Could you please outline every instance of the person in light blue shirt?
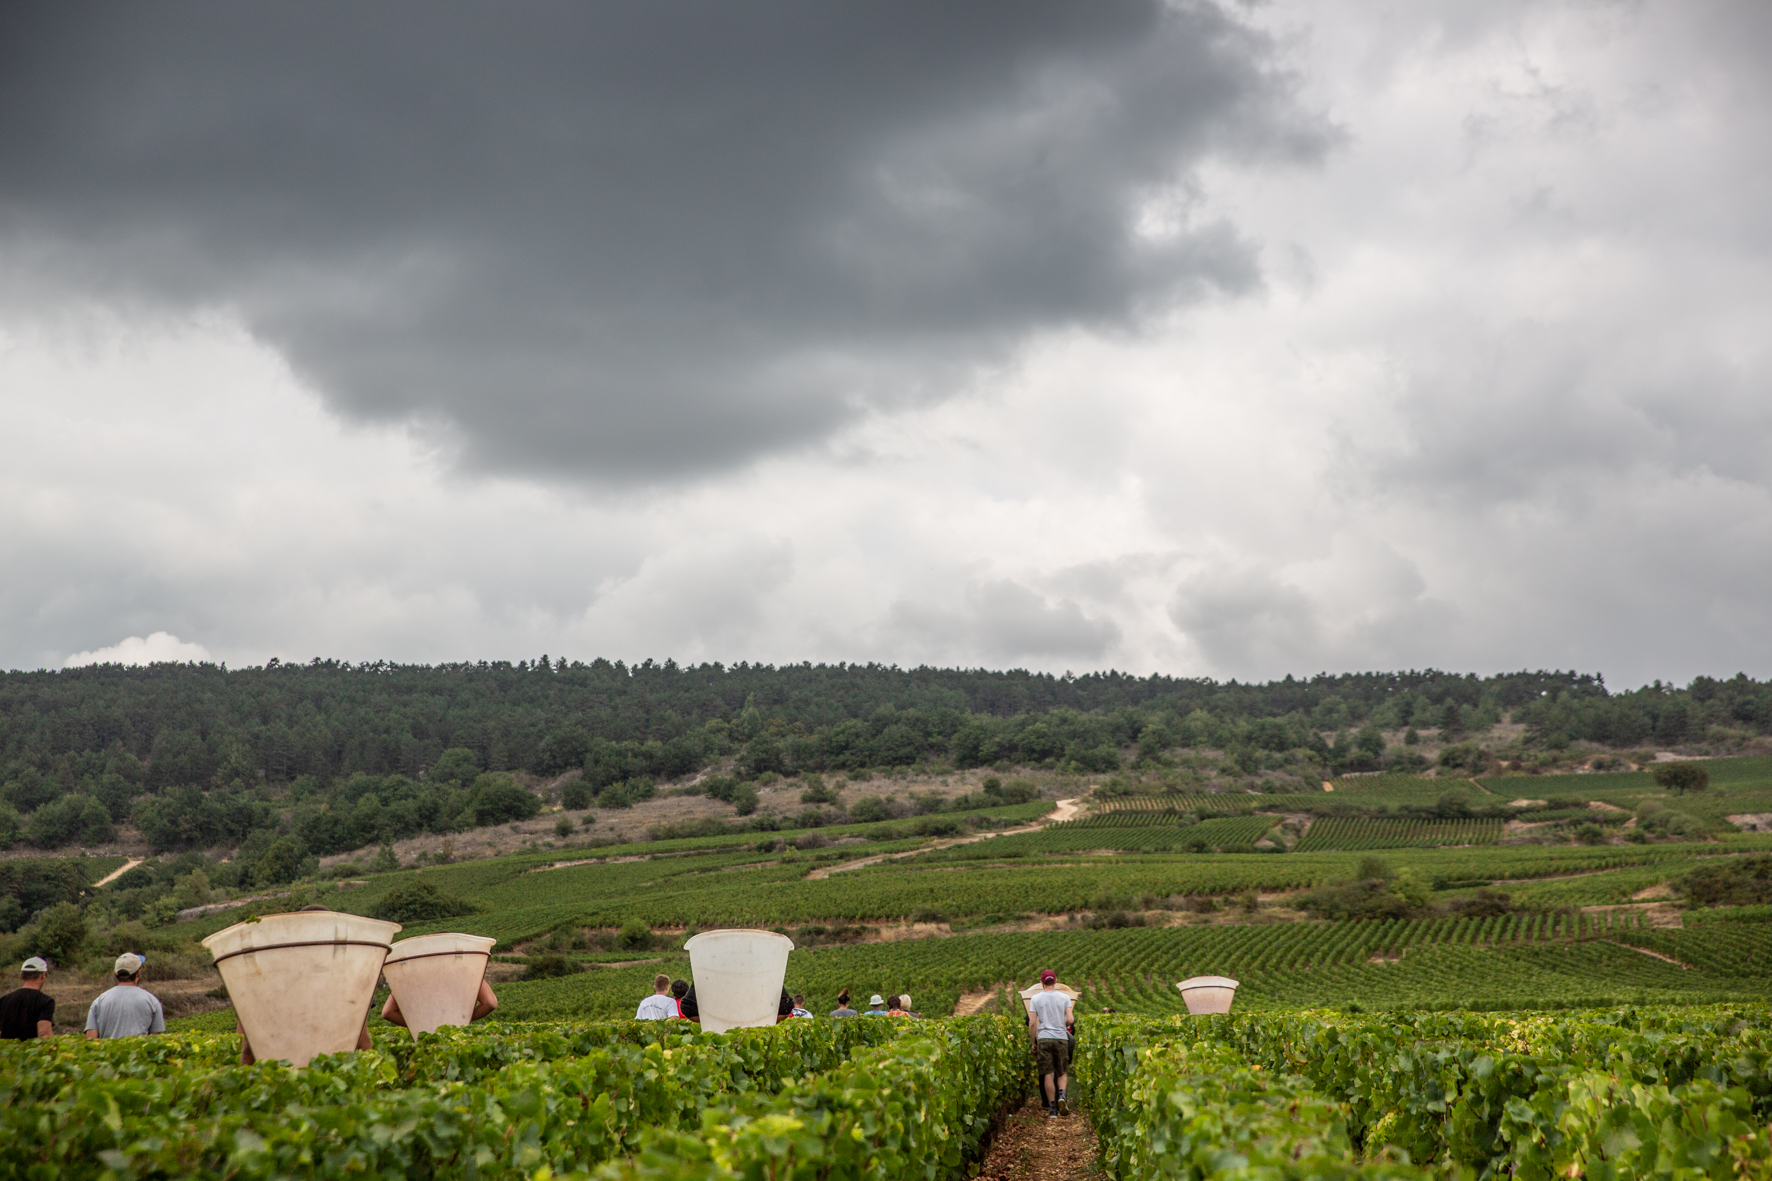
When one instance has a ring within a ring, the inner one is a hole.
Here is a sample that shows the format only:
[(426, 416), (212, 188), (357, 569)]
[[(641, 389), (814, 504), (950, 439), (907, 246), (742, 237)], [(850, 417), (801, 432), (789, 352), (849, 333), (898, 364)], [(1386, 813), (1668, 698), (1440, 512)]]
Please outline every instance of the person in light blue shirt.
[(889, 1011), (885, 1005), (884, 999), (880, 994), (875, 994), (870, 997), (870, 1008), (862, 1015), (888, 1015)]
[(85, 1037), (90, 1040), (164, 1033), (166, 1024), (160, 1000), (139, 986), (139, 978), (145, 959), (136, 953), (123, 953), (114, 962), (115, 986), (99, 996), (89, 1008), (85, 1028)]

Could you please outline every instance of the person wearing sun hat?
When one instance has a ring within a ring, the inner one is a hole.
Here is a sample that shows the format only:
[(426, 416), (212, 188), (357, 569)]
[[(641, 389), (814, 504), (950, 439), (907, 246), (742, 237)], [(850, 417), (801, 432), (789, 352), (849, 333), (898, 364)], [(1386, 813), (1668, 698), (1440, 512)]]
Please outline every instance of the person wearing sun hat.
[(870, 1008), (862, 1015), (888, 1015), (889, 1011), (886, 1007), (884, 999), (880, 994), (873, 994), (870, 998)]
[(0, 1038), (20, 1041), (51, 1037), (55, 1000), (43, 994), (42, 989), (49, 966), (41, 957), (33, 956), (25, 960), (21, 968), (21, 987), (0, 998)]
[(99, 996), (89, 1008), (85, 1028), (86, 1039), (104, 1039), (162, 1033), (166, 1031), (163, 1009), (159, 999), (140, 987), (139, 980), (146, 959), (139, 954), (126, 952), (118, 956), (114, 963), (115, 986)]

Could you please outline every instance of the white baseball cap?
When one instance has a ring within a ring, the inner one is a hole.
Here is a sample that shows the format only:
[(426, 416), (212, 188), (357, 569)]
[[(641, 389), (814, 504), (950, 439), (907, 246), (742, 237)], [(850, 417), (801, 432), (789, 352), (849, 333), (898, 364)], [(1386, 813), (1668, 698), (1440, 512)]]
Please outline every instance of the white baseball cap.
[(140, 971), (146, 961), (144, 957), (136, 953), (129, 953), (125, 952), (116, 958), (113, 971), (132, 975)]
[(21, 973), (45, 973), (49, 970), (47, 962), (41, 957), (34, 956), (23, 961)]

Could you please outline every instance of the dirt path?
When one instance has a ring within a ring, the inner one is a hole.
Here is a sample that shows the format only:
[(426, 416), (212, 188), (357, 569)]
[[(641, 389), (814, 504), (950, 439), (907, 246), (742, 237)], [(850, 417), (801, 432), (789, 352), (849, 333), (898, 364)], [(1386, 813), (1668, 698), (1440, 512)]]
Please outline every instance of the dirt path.
[(117, 879), (131, 869), (143, 863), (145, 859), (138, 858), (129, 860), (123, 865), (97, 881), (93, 884), (92, 888), (102, 887)]
[(894, 854), (881, 854), (814, 870), (808, 874), (805, 880), (821, 880), (833, 874), (877, 864), (887, 861), (912, 857), (925, 852), (970, 844), (997, 837), (1035, 832), (1049, 824), (1072, 819), (1080, 812), (1082, 806), (1079, 799), (1058, 800), (1053, 811), (1026, 826), (971, 836), (940, 840), (915, 850)]
[(1645, 955), (1678, 967), (1684, 970), (1691, 970), (1691, 966), (1666, 955), (1644, 948), (1635, 946), (1609, 939), (1602, 939), (1600, 941)]
[(983, 1181), (1079, 1181), (1092, 1176), (1098, 1149), (1096, 1138), (1088, 1119), (1079, 1113), (1051, 1120), (1037, 1102), (1028, 1102), (1008, 1120), (987, 1151), (978, 1176)]
[(999, 995), (999, 986), (994, 986), (980, 991), (962, 994), (955, 1006), (952, 1016), (970, 1016), (981, 1012)]

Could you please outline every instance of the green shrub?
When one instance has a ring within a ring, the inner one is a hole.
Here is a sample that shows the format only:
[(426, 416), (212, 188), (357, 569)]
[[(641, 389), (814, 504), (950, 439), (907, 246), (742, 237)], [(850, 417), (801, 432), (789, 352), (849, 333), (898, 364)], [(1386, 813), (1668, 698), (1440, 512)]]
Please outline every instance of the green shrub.
[(1700, 906), (1752, 905), (1772, 902), (1772, 856), (1711, 859), (1673, 882), (1674, 889)]
[(546, 954), (530, 957), (525, 972), (525, 980), (539, 980), (563, 977), (576, 974), (579, 970), (578, 965), (564, 956), (557, 954)]
[(1709, 770), (1701, 763), (1694, 760), (1657, 764), (1653, 773), (1655, 781), (1659, 786), (1674, 791), (1678, 796), (1690, 792), (1700, 792), (1709, 788)]
[(629, 920), (622, 928), (619, 937), (619, 944), (623, 950), (641, 951), (651, 949), (654, 939), (651, 929), (643, 920), (637, 918)]
[(476, 909), (472, 903), (443, 892), (431, 882), (418, 879), (391, 890), (380, 899), (372, 913), (375, 918), (406, 924), (460, 916), (474, 913)]
[(80, 907), (72, 902), (60, 902), (49, 908), (21, 932), (20, 959), (32, 955), (44, 956), (55, 968), (64, 969), (73, 967), (88, 948), (93, 931)]
[(476, 777), (470, 797), (469, 805), (475, 824), (483, 826), (525, 820), (538, 814), (542, 806), (539, 798), (532, 792), (521, 786), (510, 775), (490, 773)]

